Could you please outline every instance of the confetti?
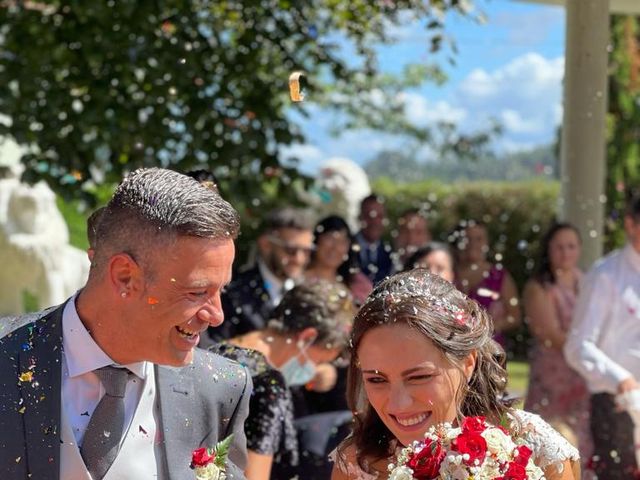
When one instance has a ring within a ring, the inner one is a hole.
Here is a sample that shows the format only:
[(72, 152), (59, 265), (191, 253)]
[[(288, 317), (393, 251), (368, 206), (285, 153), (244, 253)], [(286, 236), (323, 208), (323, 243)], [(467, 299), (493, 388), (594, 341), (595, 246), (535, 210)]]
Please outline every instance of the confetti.
[(155, 305), (159, 303), (159, 300), (157, 298), (153, 297), (149, 296), (151, 297), (148, 297), (147, 301), (149, 305)]
[(19, 376), (19, 381), (22, 382), (31, 382), (33, 379), (33, 373), (32, 371), (28, 371), (23, 373)]
[(304, 72), (297, 71), (292, 73), (289, 77), (289, 88), (291, 100), (294, 102), (302, 102), (305, 96), (300, 84), (301, 80), (305, 78)]

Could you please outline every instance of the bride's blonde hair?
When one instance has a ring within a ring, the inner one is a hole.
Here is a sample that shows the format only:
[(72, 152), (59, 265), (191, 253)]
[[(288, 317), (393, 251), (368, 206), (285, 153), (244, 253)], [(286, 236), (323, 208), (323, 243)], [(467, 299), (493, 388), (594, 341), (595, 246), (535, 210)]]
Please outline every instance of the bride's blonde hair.
[(356, 449), (361, 469), (367, 470), (366, 459), (368, 464), (389, 456), (389, 446), (394, 438), (367, 400), (357, 357), (358, 346), (365, 333), (379, 326), (394, 323), (404, 323), (431, 341), (453, 365), (460, 368), (461, 362), (471, 354), (476, 352), (476, 364), (468, 383), (462, 382), (456, 392), (459, 417), (483, 415), (493, 422), (498, 422), (512, 412), (510, 402), (505, 400), (507, 379), (504, 349), (492, 339), (493, 325), (489, 316), (476, 302), (468, 298), (450, 283), (424, 269), (415, 269), (389, 277), (375, 288), (355, 317), (350, 343), (351, 357), (348, 372), (347, 398), (350, 409), (354, 412), (354, 423), (353, 434), (338, 448), (339, 458), (345, 459), (346, 448), (351, 445)]

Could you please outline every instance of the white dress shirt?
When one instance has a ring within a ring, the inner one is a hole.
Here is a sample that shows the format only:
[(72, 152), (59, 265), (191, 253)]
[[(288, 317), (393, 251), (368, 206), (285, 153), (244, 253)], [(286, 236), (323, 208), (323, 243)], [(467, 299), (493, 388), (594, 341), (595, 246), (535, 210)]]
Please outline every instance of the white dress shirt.
[(568, 363), (584, 377), (591, 392), (616, 394), (620, 382), (631, 377), (640, 380), (640, 254), (629, 244), (622, 249), (615, 251), (598, 262), (584, 279), (574, 312), (572, 326), (564, 350)]
[(258, 260), (258, 267), (261, 275), (264, 281), (264, 285), (274, 306), (278, 305), (282, 299), (283, 293), (293, 286), (293, 282), (288, 279), (284, 282), (277, 277), (265, 264), (262, 260)]
[[(76, 310), (74, 296), (65, 306), (62, 319), (63, 340), (62, 371), (62, 405), (72, 429), (77, 444), (82, 446), (82, 441), (91, 416), (100, 400), (105, 395), (105, 390), (101, 382), (93, 371), (102, 367), (116, 364), (95, 342), (81, 321)], [(148, 371), (152, 366), (147, 361), (123, 365), (135, 374), (128, 381), (125, 393), (125, 432), (128, 430), (141, 397)]]

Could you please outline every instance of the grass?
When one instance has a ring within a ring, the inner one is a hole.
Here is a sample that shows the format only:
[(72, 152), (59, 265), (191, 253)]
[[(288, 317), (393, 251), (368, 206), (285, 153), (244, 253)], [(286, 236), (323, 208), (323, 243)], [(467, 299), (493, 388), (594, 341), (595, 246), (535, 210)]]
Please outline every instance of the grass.
[(512, 396), (522, 397), (522, 402), (518, 402), (515, 406), (518, 408), (522, 408), (528, 384), (529, 376), (529, 367), (528, 362), (511, 360), (507, 363), (508, 379), (508, 391)]

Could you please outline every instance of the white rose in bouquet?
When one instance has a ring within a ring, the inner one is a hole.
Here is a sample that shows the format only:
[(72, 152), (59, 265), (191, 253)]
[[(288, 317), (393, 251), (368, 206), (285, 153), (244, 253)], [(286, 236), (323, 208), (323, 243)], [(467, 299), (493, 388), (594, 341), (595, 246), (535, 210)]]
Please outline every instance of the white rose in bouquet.
[(499, 428), (488, 428), (481, 434), (486, 441), (488, 451), (495, 455), (498, 460), (504, 462), (509, 460), (510, 454), (516, 446), (512, 439)]
[(413, 480), (413, 471), (409, 468), (405, 466), (403, 466), (393, 469), (389, 477), (389, 480)]

